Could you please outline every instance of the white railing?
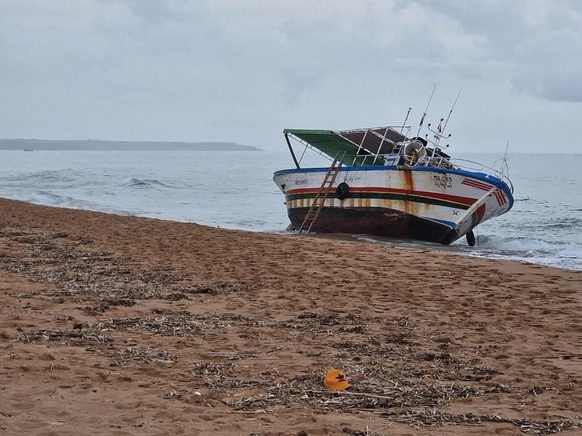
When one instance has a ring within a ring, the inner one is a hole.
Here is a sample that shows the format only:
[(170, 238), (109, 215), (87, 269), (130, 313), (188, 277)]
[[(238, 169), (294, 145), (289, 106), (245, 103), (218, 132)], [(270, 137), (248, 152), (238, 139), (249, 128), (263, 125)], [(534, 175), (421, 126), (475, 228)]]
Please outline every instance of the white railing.
[(505, 182), (509, 187), (512, 193), (514, 192), (514, 186), (509, 178), (502, 170), (498, 170), (489, 166), (473, 161), (465, 159), (457, 158), (451, 158), (450, 160), (452, 164), (459, 168), (469, 171), (480, 172), (488, 174), (492, 174)]

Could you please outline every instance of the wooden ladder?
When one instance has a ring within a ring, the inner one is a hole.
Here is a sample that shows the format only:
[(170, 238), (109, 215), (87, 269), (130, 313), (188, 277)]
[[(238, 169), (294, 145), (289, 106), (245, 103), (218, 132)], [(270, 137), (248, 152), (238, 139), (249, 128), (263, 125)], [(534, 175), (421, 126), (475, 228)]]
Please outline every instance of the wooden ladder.
[(319, 191), (314, 198), (310, 207), (299, 229), (299, 233), (302, 233), (305, 229), (309, 234), (313, 225), (319, 216), (322, 207), (329, 194), (337, 176), (339, 174), (345, 152), (341, 157), (336, 156), (333, 162), (327, 171), (325, 175)]

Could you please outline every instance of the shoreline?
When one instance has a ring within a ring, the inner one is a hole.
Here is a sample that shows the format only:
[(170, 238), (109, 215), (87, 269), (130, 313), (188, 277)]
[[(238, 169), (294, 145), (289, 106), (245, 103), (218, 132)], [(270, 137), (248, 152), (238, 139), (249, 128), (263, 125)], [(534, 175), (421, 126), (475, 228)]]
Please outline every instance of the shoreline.
[[(568, 271), (582, 271), (582, 265), (574, 265), (566, 259), (567, 266), (558, 265), (546, 262), (536, 262), (536, 257), (532, 258), (517, 255), (517, 250), (513, 258), (508, 254), (511, 250), (507, 251), (503, 254), (499, 254), (499, 249), (494, 249), (478, 246), (474, 247), (464, 246), (463, 243), (447, 245), (433, 244), (427, 242), (411, 241), (385, 238), (361, 234), (312, 234), (308, 237), (327, 239), (334, 239), (380, 245), (391, 248), (430, 250), (437, 252), (445, 252), (455, 255), (480, 259), (489, 259), (513, 262), (529, 265), (536, 265)], [(125, 212), (112, 211), (108, 210), (104, 211), (93, 209), (81, 209), (73, 207), (66, 207), (41, 203), (33, 203), (21, 200), (14, 200), (0, 196), (6, 200), (19, 201), (27, 204), (73, 210), (79, 210), (123, 216), (130, 216), (140, 218), (147, 218), (178, 223), (195, 224), (214, 229), (240, 231), (256, 234), (264, 234), (300, 237), (304, 236), (282, 230), (261, 230), (237, 228), (233, 226), (225, 227), (217, 225), (203, 224), (191, 221), (182, 221), (144, 215), (137, 215)], [(479, 254), (474, 254), (473, 250), (481, 250)]]
[[(344, 428), (388, 434), (481, 434), (485, 433), (514, 434), (563, 430), (582, 431), (582, 353), (582, 272), (509, 261), (478, 258), (427, 249), (391, 247), (359, 241), (230, 230), (185, 223), (36, 205), (0, 198), (0, 330), (4, 380), (0, 392), (0, 426), (7, 434), (42, 433), (77, 434), (80, 427), (107, 434), (157, 433), (194, 434), (341, 434)], [(326, 391), (321, 384), (326, 370), (335, 366), (346, 372), (352, 386), (346, 394)]]

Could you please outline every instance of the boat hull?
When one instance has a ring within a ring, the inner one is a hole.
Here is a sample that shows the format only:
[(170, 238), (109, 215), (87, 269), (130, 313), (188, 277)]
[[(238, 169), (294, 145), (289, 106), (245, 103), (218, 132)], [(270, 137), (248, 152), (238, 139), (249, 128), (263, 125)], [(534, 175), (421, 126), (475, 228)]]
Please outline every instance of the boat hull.
[[(313, 223), (311, 231), (322, 233), (339, 233), (366, 234), (397, 238), (412, 239), (444, 244), (450, 244), (469, 232), (480, 223), (507, 212), (512, 206), (513, 200), (510, 188), (500, 179), (483, 173), (427, 167), (352, 167), (342, 168), (329, 191), (317, 218)], [(299, 230), (316, 196), (320, 192), (327, 168), (282, 170), (275, 173), (274, 180), (284, 194), (289, 218), (294, 229)], [(349, 185), (348, 193), (336, 193), (337, 187), (341, 183)]]
[[(312, 230), (318, 233), (346, 233), (351, 234), (356, 233), (403, 239), (411, 239), (439, 243), (444, 243), (450, 238), (451, 228), (410, 215), (397, 210), (378, 208), (334, 208), (326, 207), (321, 212)], [(294, 208), (287, 213), (294, 229), (299, 229), (309, 208)], [(454, 239), (459, 239), (455, 234)]]

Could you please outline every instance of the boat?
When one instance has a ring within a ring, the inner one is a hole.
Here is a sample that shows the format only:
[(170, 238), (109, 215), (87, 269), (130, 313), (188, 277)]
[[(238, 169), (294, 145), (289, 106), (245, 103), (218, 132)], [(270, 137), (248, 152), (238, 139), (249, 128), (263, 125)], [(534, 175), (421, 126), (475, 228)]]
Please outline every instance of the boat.
[[(411, 126), (390, 126), (344, 130), (324, 130), (284, 129), (284, 137), (296, 167), (274, 172), (273, 180), (284, 195), (288, 216), (291, 223), (288, 229), (299, 232), (361, 234), (450, 245), (464, 236), (471, 247), (475, 244), (474, 227), (509, 211), (513, 205), (513, 185), (502, 169), (496, 170), (472, 161), (451, 158), (440, 144), (452, 135), (445, 136), (440, 121), (438, 128), (434, 129), (428, 124), (428, 132), (424, 137), (411, 135)], [(308, 150), (318, 153), (332, 162), (330, 166), (302, 168), (297, 147), (302, 149), (301, 157)], [(507, 167), (505, 157), (502, 166)]]

